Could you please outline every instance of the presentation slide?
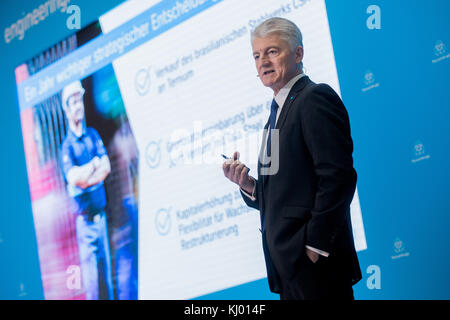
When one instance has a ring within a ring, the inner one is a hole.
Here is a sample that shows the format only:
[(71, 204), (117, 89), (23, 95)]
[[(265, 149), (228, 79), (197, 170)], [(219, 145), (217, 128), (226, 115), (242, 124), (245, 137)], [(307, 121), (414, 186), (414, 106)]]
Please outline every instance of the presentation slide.
[[(326, 8), (324, 0), (291, 0), (281, 1), (259, 0), (178, 0), (174, 1), (128, 1), (100, 17), (99, 21), (58, 44), (55, 56), (40, 63), (35, 59), (16, 68), (16, 78), (33, 212), (45, 298), (88, 298), (99, 290), (117, 299), (190, 299), (266, 277), (261, 238), (259, 212), (245, 205), (237, 186), (225, 178), (222, 169), (223, 155), (230, 156), (239, 150), (241, 160), (250, 168), (250, 175), (257, 177), (257, 162), (264, 126), (268, 120), (273, 92), (258, 79), (249, 36), (256, 26), (269, 17), (277, 16), (292, 20), (302, 29), (304, 49), (304, 72), (316, 83), (327, 83), (340, 95), (340, 90)], [(88, 264), (83, 259), (84, 241), (77, 231), (86, 227), (76, 217), (82, 200), (85, 206), (104, 206), (103, 216), (109, 250), (106, 254), (103, 276), (107, 290), (87, 289), (76, 282), (77, 265), (85, 269)], [(77, 154), (71, 115), (64, 99), (67, 88), (80, 91), (84, 108), (83, 127), (96, 146), (91, 158), (109, 158), (110, 172), (107, 177), (86, 189), (74, 187), (69, 173), (72, 164), (84, 157)], [(350, 207), (356, 251), (368, 249), (357, 190)], [(80, 287), (75, 293), (70, 287)]]

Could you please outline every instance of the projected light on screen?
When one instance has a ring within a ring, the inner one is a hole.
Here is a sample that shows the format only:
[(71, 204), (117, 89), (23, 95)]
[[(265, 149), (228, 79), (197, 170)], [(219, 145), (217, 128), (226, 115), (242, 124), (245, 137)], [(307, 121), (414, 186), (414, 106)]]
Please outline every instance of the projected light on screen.
[[(61, 88), (75, 80), (81, 80), (87, 91), (84, 98), (87, 126), (96, 128), (105, 144), (112, 166), (110, 177), (105, 182), (109, 205), (106, 209), (113, 264), (114, 298), (171, 299), (192, 298), (266, 277), (258, 212), (246, 206), (237, 188), (223, 178), (221, 154), (230, 155), (237, 150), (241, 152), (241, 160), (249, 165), (251, 174), (255, 174), (262, 129), (268, 118), (272, 94), (257, 78), (250, 45), (250, 33), (259, 22), (271, 16), (281, 16), (296, 22), (302, 30), (305, 50), (304, 65), (306, 73), (314, 82), (326, 82), (340, 95), (340, 90), (324, 1), (290, 0), (277, 2), (268, 0), (236, 1), (168, 1), (158, 2), (128, 1), (100, 17), (102, 34), (53, 61), (45, 68), (30, 76), (23, 76), (24, 66), (17, 68), (17, 82), (28, 171), (34, 173), (37, 167), (40, 177), (49, 170), (55, 175), (64, 204), (51, 198), (44, 204), (56, 212), (69, 211), (71, 200), (65, 192), (65, 182), (55, 159), (49, 166), (37, 165), (37, 154), (44, 153), (51, 147), (32, 138), (36, 129), (31, 110), (48, 99), (57, 101), (62, 131), (52, 156), (56, 159), (58, 147), (68, 130), (59, 103)], [(72, 217), (66, 214), (71, 251), (57, 269), (45, 269), (46, 278), (59, 273), (59, 281), (43, 286), (47, 297), (84, 298), (82, 287), (76, 294), (63, 288), (66, 265), (79, 264)], [(358, 251), (367, 248), (359, 199), (356, 191), (351, 208), (355, 244)], [(47, 230), (49, 222), (36, 216), (40, 209), (32, 196), (36, 230)], [(37, 231), (41, 266), (48, 264), (48, 257)], [(32, 194), (44, 192), (31, 182), (35, 175), (29, 176)], [(56, 289), (62, 288), (61, 294), (49, 295)], [(49, 85), (42, 87), (43, 79)]]

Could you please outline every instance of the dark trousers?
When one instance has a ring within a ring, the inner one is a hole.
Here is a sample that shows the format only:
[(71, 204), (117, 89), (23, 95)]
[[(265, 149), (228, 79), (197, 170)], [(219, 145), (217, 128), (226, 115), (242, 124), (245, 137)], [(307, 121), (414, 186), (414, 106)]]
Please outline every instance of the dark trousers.
[(97, 300), (99, 299), (110, 300), (114, 299), (113, 291), (111, 263), (109, 243), (106, 219), (106, 213), (103, 211), (94, 215), (82, 214), (78, 215), (76, 219), (76, 229), (82, 276), (82, 281), (87, 300)]
[(352, 285), (348, 277), (345, 276), (346, 272), (339, 264), (336, 258), (332, 256), (326, 257), (320, 256), (318, 261), (314, 263), (310, 260), (308, 256), (304, 253), (299, 264), (298, 273), (291, 279), (281, 279), (280, 296), (281, 300), (354, 300)]

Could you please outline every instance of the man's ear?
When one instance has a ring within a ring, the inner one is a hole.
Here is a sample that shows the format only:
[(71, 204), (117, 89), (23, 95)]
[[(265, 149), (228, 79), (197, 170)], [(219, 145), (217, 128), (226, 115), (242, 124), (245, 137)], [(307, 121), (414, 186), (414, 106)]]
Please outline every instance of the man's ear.
[(295, 50), (296, 59), (296, 63), (299, 64), (300, 64), (303, 59), (304, 51), (303, 52), (303, 47), (301, 46), (297, 46)]

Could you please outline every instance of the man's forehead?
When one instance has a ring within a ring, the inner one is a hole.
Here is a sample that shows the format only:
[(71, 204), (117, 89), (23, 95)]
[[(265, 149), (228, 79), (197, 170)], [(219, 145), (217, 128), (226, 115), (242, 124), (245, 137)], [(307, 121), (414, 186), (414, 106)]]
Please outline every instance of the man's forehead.
[(279, 47), (284, 45), (288, 45), (288, 43), (277, 34), (272, 34), (265, 37), (254, 37), (252, 43), (252, 47), (254, 51), (257, 51), (264, 50), (270, 47)]
[(82, 96), (82, 93), (80, 92), (76, 92), (72, 94), (68, 97), (68, 99), (75, 98)]
[(75, 104), (76, 102), (81, 100), (83, 96), (82, 92), (76, 92), (72, 94), (67, 98), (67, 102), (68, 106)]

